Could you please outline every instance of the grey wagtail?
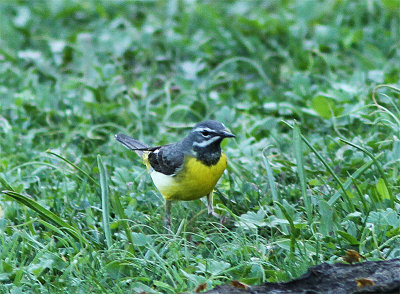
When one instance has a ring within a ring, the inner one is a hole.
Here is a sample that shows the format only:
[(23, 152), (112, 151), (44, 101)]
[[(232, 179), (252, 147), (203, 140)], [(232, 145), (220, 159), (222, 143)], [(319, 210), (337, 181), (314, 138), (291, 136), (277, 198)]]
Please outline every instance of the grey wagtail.
[(220, 144), (224, 138), (235, 137), (232, 133), (228, 131), (224, 125), (217, 121), (209, 120), (198, 123), (183, 140), (176, 143), (155, 147), (151, 147), (128, 136), (123, 134), (116, 135), (116, 140), (137, 153), (142, 159), (156, 187), (166, 201), (166, 224), (168, 229), (170, 229), (170, 210), (172, 201), (186, 201), (198, 199), (207, 196), (208, 204), (208, 214), (215, 216), (219, 216), (214, 212), (213, 203), (213, 189), (227, 166), (227, 157), (221, 150)]

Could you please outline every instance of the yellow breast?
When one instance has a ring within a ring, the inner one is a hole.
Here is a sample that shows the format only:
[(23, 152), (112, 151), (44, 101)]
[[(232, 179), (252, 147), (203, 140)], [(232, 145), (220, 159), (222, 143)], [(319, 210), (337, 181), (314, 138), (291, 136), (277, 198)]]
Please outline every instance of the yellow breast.
[(222, 153), (219, 161), (215, 165), (209, 166), (205, 165), (194, 157), (189, 156), (185, 158), (184, 169), (179, 172), (179, 174), (173, 177), (152, 170), (150, 174), (155, 185), (162, 195), (167, 200), (194, 200), (203, 197), (212, 192), (217, 182), (227, 166), (227, 160), (226, 155)]

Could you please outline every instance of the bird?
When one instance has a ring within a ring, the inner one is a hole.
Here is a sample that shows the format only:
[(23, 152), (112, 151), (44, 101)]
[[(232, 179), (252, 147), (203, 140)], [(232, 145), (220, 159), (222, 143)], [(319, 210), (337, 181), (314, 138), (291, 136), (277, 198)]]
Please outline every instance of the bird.
[(156, 187), (165, 200), (166, 204), (165, 222), (168, 230), (171, 231), (171, 203), (175, 201), (187, 201), (199, 199), (203, 197), (207, 197), (208, 207), (208, 214), (216, 217), (220, 216), (214, 212), (213, 201), (213, 191), (217, 183), (227, 166), (227, 156), (222, 151), (220, 145), (223, 139), (236, 137), (221, 122), (214, 120), (207, 120), (198, 123), (190, 131), (184, 139), (175, 143), (153, 147), (150, 146), (124, 134), (119, 134), (115, 135), (115, 139), (129, 149), (135, 151), (142, 159)]

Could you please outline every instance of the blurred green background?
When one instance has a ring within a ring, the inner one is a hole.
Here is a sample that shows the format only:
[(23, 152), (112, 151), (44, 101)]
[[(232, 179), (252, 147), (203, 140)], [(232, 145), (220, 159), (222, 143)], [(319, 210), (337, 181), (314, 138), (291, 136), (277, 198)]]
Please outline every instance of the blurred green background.
[[(309, 266), (327, 261), (338, 262), (347, 249), (357, 250), (370, 260), (400, 257), (399, 181), (400, 4), (398, 0), (215, 1), (173, 0), (14, 1), (2, 0), (0, 4), (0, 189), (12, 191), (29, 199), (0, 195), (0, 293), (115, 293), (138, 292), (157, 293), (191, 291), (203, 284), (210, 288), (236, 279), (250, 284), (291, 279), (304, 273)], [(223, 146), (229, 158), (228, 170), (220, 181), (215, 196), (217, 211), (232, 219), (224, 227), (208, 216), (203, 201), (176, 203), (172, 210), (174, 236), (168, 236), (163, 225), (164, 203), (137, 156), (114, 141), (114, 133), (123, 132), (154, 146), (180, 140), (194, 124), (205, 119), (221, 120), (238, 137)], [(109, 226), (104, 220), (100, 188), (108, 187), (110, 200)], [(50, 211), (76, 229), (88, 241), (81, 243), (72, 238), (70, 231), (46, 211)], [(109, 182), (100, 182), (99, 171), (104, 166)], [(108, 230), (111, 234), (111, 244), (104, 240)], [(41, 208), (31, 209), (36, 202)]]

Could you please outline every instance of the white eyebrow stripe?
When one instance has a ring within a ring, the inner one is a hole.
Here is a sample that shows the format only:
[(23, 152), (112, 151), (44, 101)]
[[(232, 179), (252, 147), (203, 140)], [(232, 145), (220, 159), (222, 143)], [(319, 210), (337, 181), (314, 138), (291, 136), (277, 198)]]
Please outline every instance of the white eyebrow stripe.
[(196, 132), (199, 132), (206, 131), (210, 132), (215, 133), (216, 131), (206, 127), (199, 127), (193, 130)]
[(220, 136), (216, 136), (214, 137), (213, 137), (208, 140), (203, 141), (199, 143), (197, 142), (193, 142), (193, 145), (199, 147), (203, 147), (207, 146), (220, 139)]

